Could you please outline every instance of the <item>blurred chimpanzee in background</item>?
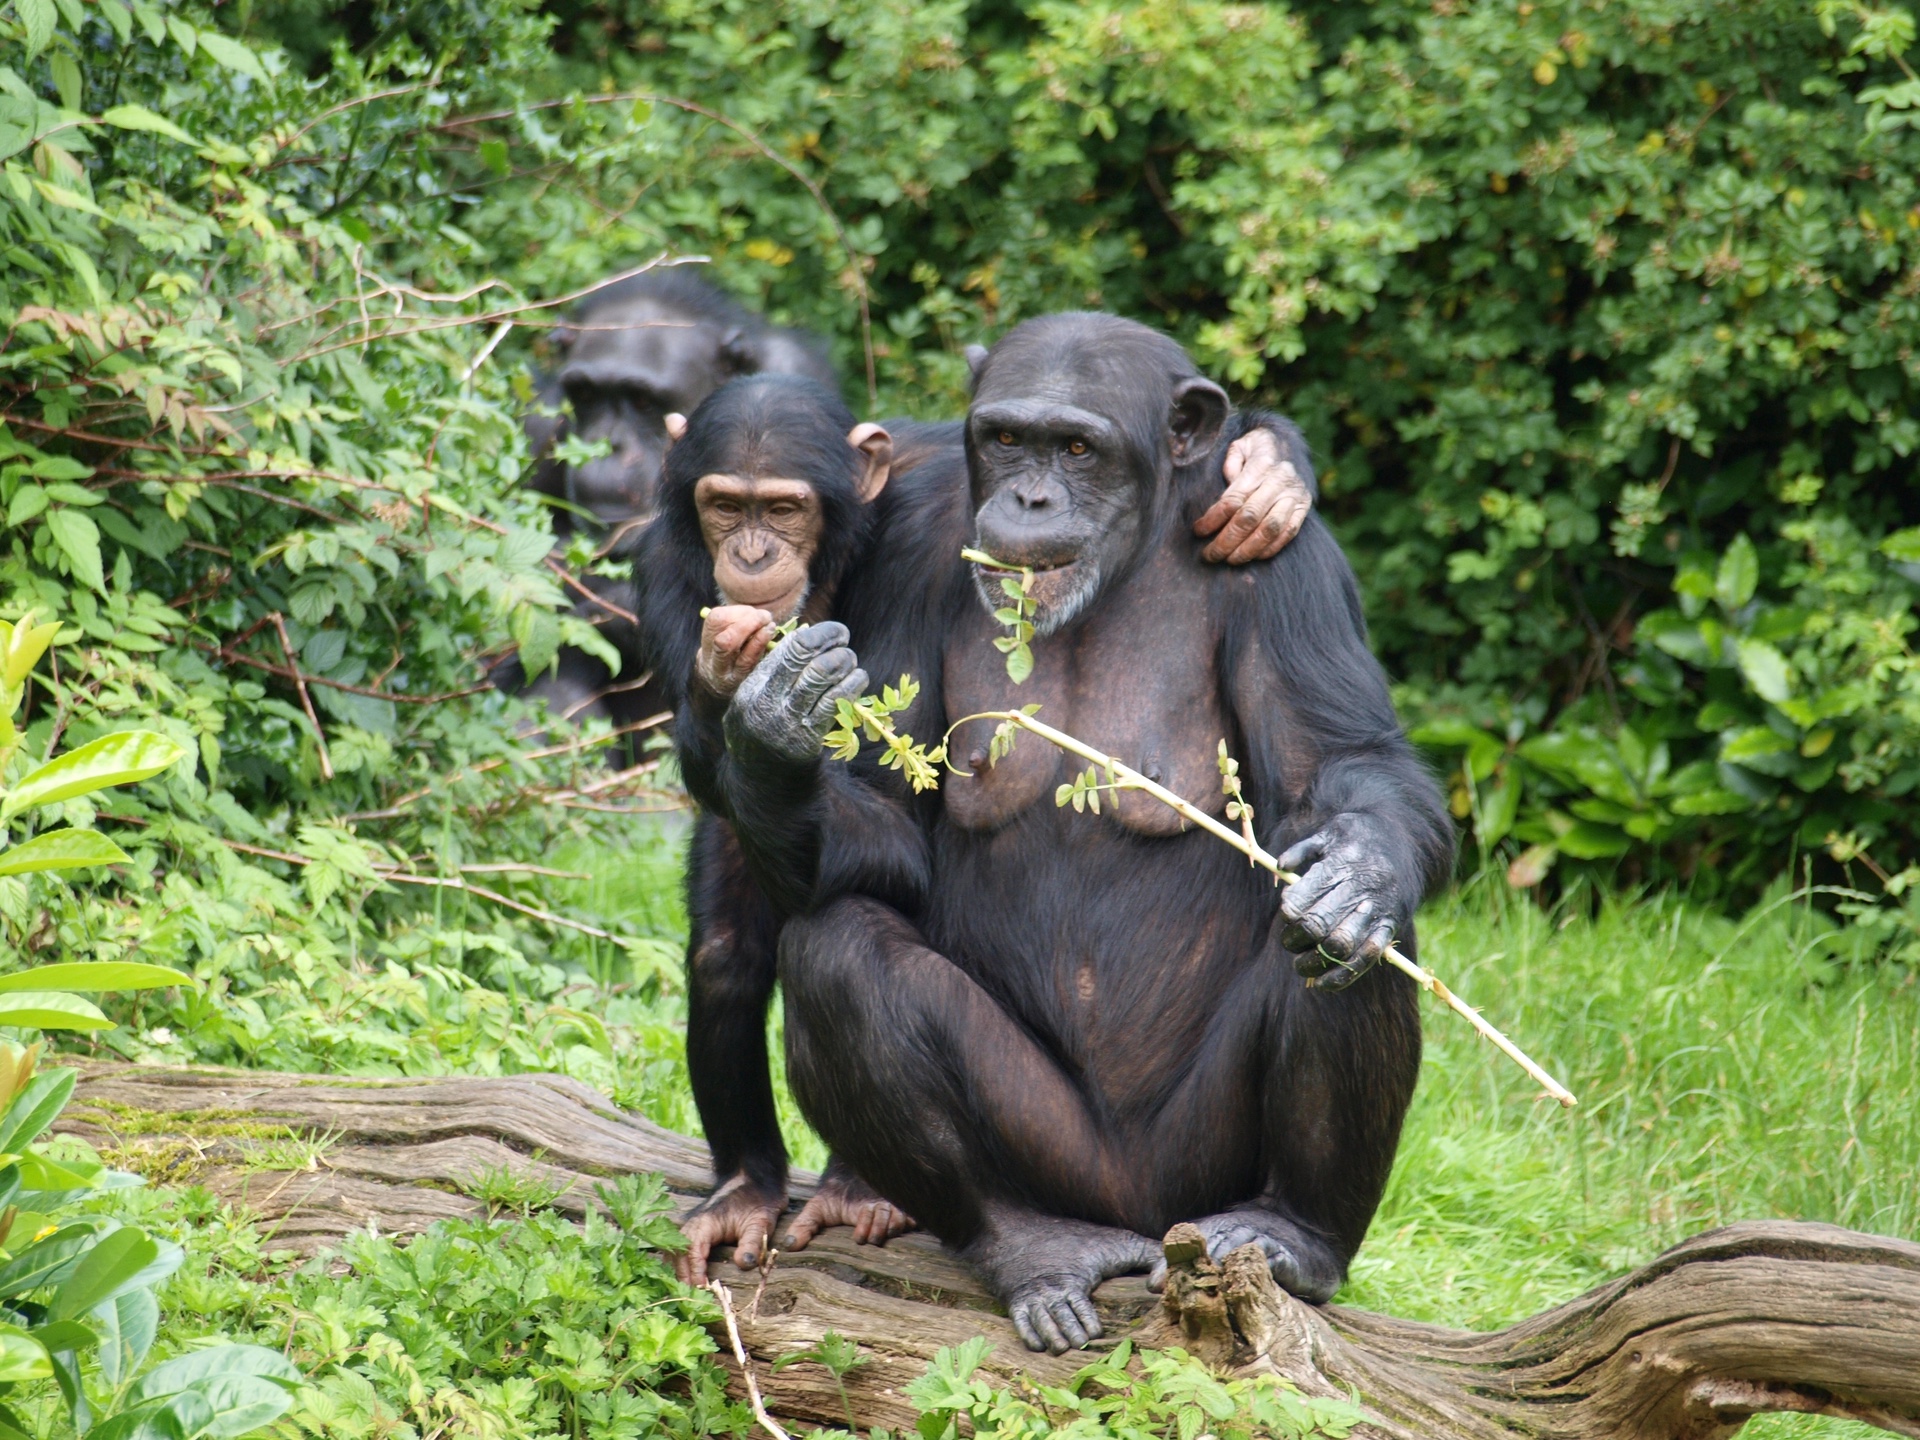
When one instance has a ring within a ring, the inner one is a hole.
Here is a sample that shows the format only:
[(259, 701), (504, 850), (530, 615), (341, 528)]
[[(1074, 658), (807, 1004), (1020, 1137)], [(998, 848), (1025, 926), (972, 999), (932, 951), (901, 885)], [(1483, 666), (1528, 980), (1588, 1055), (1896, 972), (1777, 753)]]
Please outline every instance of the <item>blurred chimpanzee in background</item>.
[[(554, 500), (553, 529), (563, 540), (583, 529), (613, 555), (631, 557), (630, 533), (652, 517), (668, 441), (667, 414), (691, 414), (709, 394), (734, 377), (756, 373), (798, 374), (837, 392), (838, 379), (823, 340), (804, 331), (775, 326), (687, 268), (647, 272), (594, 292), (555, 334), (561, 357), (524, 421), (535, 463), (529, 486)], [(629, 582), (588, 576), (581, 583), (606, 603), (582, 599), (578, 609), (623, 657), (618, 676), (599, 659), (571, 647), (561, 650), (555, 670), (528, 682), (516, 656), (504, 660), (492, 673), (501, 689), (544, 698), (554, 716), (576, 722), (599, 717), (617, 727), (632, 726), (669, 708), (665, 690), (647, 679), (652, 662), (629, 618), (636, 588)], [(608, 443), (606, 456), (570, 465), (552, 453), (567, 436)]]

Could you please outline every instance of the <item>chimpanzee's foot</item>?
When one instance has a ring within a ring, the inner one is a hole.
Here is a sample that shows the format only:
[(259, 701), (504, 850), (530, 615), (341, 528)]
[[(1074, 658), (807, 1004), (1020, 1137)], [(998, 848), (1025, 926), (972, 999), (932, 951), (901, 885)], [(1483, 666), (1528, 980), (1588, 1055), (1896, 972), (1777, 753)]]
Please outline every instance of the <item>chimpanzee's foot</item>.
[(723, 1184), (682, 1222), (680, 1227), (688, 1242), (688, 1250), (676, 1258), (676, 1273), (685, 1284), (706, 1285), (708, 1256), (716, 1245), (735, 1243), (734, 1264), (747, 1271), (757, 1268), (767, 1247), (768, 1237), (787, 1204), (785, 1193), (756, 1185), (742, 1172)]
[(1104, 1332), (1090, 1294), (1101, 1281), (1116, 1275), (1149, 1270), (1159, 1253), (1158, 1244), (1133, 1232), (999, 1207), (990, 1210), (988, 1230), (962, 1252), (1005, 1304), (1018, 1333), (1029, 1348), (1058, 1354), (1084, 1345)]
[(917, 1228), (916, 1222), (905, 1210), (885, 1199), (836, 1158), (830, 1160), (817, 1191), (794, 1220), (783, 1243), (787, 1249), (803, 1249), (821, 1230), (838, 1225), (852, 1226), (856, 1243), (882, 1245), (889, 1239)]
[[(1290, 1294), (1313, 1303), (1324, 1303), (1335, 1293), (1345, 1276), (1345, 1265), (1327, 1241), (1284, 1217), (1259, 1209), (1239, 1209), (1192, 1221), (1206, 1238), (1209, 1257), (1217, 1263), (1234, 1250), (1250, 1243), (1258, 1245), (1267, 1256), (1273, 1280)], [(1167, 1264), (1163, 1255), (1154, 1261), (1148, 1280), (1149, 1288), (1158, 1291), (1165, 1285)]]

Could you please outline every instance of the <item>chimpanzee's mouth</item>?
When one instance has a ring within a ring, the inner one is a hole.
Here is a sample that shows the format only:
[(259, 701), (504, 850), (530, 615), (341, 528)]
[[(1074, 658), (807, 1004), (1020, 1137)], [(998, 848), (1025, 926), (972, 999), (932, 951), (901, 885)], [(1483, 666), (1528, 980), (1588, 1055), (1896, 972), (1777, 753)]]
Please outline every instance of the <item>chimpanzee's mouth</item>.
[(990, 560), (977, 558), (972, 561), (981, 572), (998, 575), (1017, 576), (1024, 570), (1038, 576), (1068, 569), (1078, 563), (1078, 557), (1052, 559), (1029, 562), (1017, 562), (1001, 560), (996, 557)]

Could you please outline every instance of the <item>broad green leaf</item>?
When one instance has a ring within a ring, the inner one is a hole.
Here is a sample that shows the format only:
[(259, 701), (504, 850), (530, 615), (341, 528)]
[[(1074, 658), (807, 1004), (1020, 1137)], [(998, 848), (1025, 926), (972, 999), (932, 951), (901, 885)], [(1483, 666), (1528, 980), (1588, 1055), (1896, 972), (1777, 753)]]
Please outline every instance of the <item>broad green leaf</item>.
[(83, 107), (83, 86), (79, 65), (69, 51), (61, 49), (49, 56), (48, 68), (63, 107), (70, 111), (79, 112)]
[(263, 84), (268, 83), (268, 76), (257, 55), (247, 46), (211, 29), (202, 29), (197, 34), (198, 46), (217, 62), (226, 68), (248, 76)]
[(1517, 814), (1523, 785), (1511, 768), (1503, 782), (1482, 793), (1478, 825), (1478, 838), (1482, 844), (1491, 845), (1504, 838), (1511, 830)]
[(161, 1257), (159, 1242), (138, 1227), (126, 1226), (106, 1235), (85, 1254), (53, 1295), (47, 1314), (50, 1320), (73, 1319), (114, 1298), (133, 1283)]
[(46, 522), (56, 542), (71, 564), (74, 577), (93, 590), (105, 592), (105, 580), (99, 545), (99, 531), (93, 520), (78, 509), (62, 508), (49, 511)]
[(45, 489), (38, 485), (24, 484), (14, 495), (8, 506), (7, 519), (9, 526), (17, 527), (45, 511), (49, 503), (49, 497)]
[(130, 1289), (95, 1309), (92, 1317), (100, 1330), (100, 1365), (103, 1378), (112, 1386), (123, 1384), (137, 1372), (150, 1350), (157, 1335), (159, 1307), (151, 1289)]
[(1617, 829), (1583, 820), (1577, 822), (1556, 838), (1561, 852), (1578, 859), (1608, 858), (1622, 854), (1630, 847), (1630, 839)]
[(18, 1167), (24, 1186), (29, 1189), (44, 1192), (70, 1191), (92, 1189), (93, 1177), (59, 1164), (37, 1153), (29, 1152), (20, 1156)]
[(0, 997), (0, 1025), (51, 1030), (89, 1030), (111, 1028), (113, 1023), (92, 1004), (73, 995), (44, 992), (15, 992)]
[(0, 1298), (16, 1297), (43, 1285), (94, 1243), (99, 1231), (92, 1222), (65, 1225), (54, 1234), (33, 1244), (0, 1266)]
[(1880, 550), (1894, 561), (1910, 564), (1920, 562), (1920, 527), (1910, 527), (1890, 534), (1880, 544)]
[(0, 995), (22, 990), (90, 993), (131, 991), (164, 988), (179, 985), (196, 986), (198, 982), (191, 975), (175, 969), (141, 962), (62, 962), (0, 976)]
[(1792, 689), (1792, 675), (1788, 662), (1779, 650), (1764, 641), (1743, 639), (1737, 645), (1740, 668), (1755, 692), (1768, 701), (1777, 703), (1788, 699)]
[(69, 1102), (77, 1081), (78, 1071), (63, 1066), (46, 1069), (35, 1075), (14, 1099), (0, 1118), (0, 1151), (15, 1152), (23, 1150), (47, 1128)]
[[(94, 831), (66, 828), (45, 833), (0, 852), (0, 876), (89, 867), (124, 862), (131, 858), (107, 837)], [(0, 977), (0, 989), (6, 988), (5, 982), (22, 976)]]
[(190, 754), (187, 749), (166, 736), (150, 731), (126, 731), (104, 736), (38, 767), (15, 785), (0, 808), (0, 821), (25, 809), (55, 803), (102, 788), (135, 783), (151, 777)]
[(187, 1391), (122, 1411), (103, 1421), (88, 1432), (88, 1440), (192, 1440), (204, 1433), (214, 1417), (210, 1402), (198, 1393)]
[(156, 133), (189, 145), (198, 145), (194, 137), (169, 120), (137, 104), (121, 104), (102, 112), (100, 118), (103, 123), (121, 129)]
[(45, 48), (51, 39), (56, 21), (56, 14), (52, 0), (14, 0), (14, 10), (25, 31), (26, 57), (30, 62)]
[(92, 1348), (99, 1343), (99, 1334), (86, 1323), (75, 1321), (61, 1321), (34, 1326), (30, 1332), (50, 1353), (75, 1352)]
[[(237, 1437), (270, 1424), (281, 1417), (292, 1406), (293, 1396), (289, 1383), (254, 1375), (230, 1373), (199, 1382), (192, 1389), (207, 1401), (213, 1412), (212, 1419), (204, 1426), (204, 1433), (216, 1437)], [(704, 1339), (709, 1338), (698, 1327), (688, 1326)]]
[(1753, 597), (1759, 576), (1757, 555), (1750, 539), (1744, 534), (1739, 534), (1721, 558), (1714, 581), (1715, 597), (1723, 609), (1730, 613), (1745, 605)]
[(0, 1324), (0, 1384), (14, 1384), (53, 1377), (53, 1366), (45, 1346), (23, 1329), (9, 1324)]
[(1731, 814), (1743, 812), (1755, 808), (1752, 801), (1730, 790), (1716, 787), (1711, 789), (1680, 796), (1670, 801), (1670, 808), (1676, 814), (1693, 816)]
[(298, 1368), (276, 1351), (253, 1345), (229, 1344), (192, 1352), (161, 1364), (141, 1378), (129, 1393), (129, 1403), (139, 1403), (191, 1388), (209, 1379), (240, 1375), (256, 1376), (294, 1389), (305, 1382)]

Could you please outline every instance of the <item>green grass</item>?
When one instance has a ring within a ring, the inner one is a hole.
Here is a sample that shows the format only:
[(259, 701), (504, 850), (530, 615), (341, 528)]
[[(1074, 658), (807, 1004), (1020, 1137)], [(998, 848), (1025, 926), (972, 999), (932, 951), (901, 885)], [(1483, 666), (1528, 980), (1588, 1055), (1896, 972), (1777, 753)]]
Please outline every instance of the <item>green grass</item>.
[[(1920, 1235), (1920, 987), (1910, 969), (1830, 961), (1831, 928), (1783, 888), (1743, 919), (1727, 919), (1668, 896), (1574, 897), (1550, 912), (1496, 881), (1479, 881), (1431, 906), (1420, 918), (1422, 959), (1581, 1097), (1578, 1109), (1563, 1111), (1454, 1015), (1427, 1001), (1425, 1068), (1387, 1196), (1340, 1300), (1350, 1304), (1467, 1328), (1495, 1328), (1554, 1305), (1651, 1258), (1686, 1235), (1744, 1218), (1793, 1216), (1908, 1237)], [(596, 874), (590, 908), (661, 934), (678, 921), (660, 889), (673, 872), (671, 839), (620, 857), (576, 855), (560, 863)], [(660, 1122), (698, 1133), (671, 1014), (663, 1012), (619, 1063), (627, 1096)], [(797, 1164), (819, 1165), (825, 1155), (782, 1087), (779, 1102)], [(1835, 1435), (1861, 1428), (1784, 1416), (1755, 1422), (1749, 1435)], [(777, 1009), (768, 1036), (778, 1046)]]

